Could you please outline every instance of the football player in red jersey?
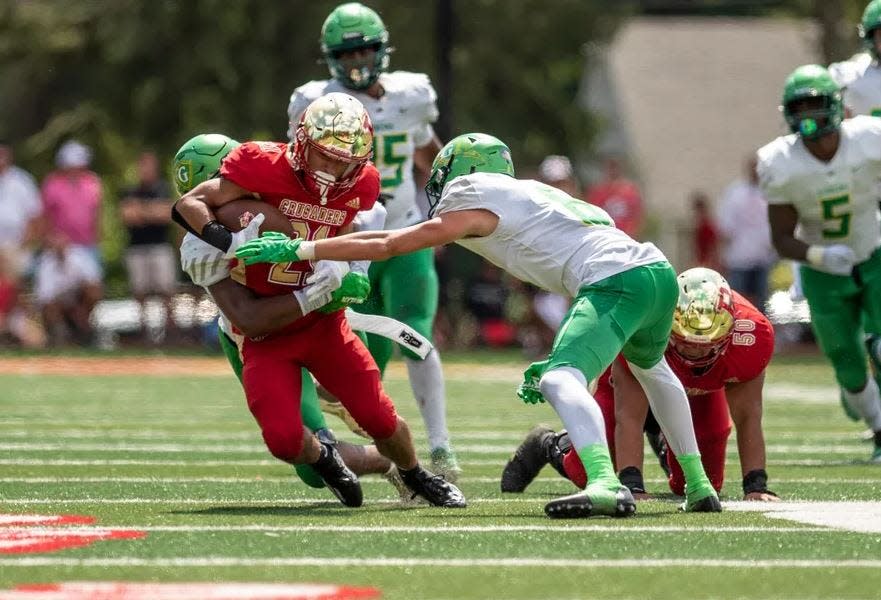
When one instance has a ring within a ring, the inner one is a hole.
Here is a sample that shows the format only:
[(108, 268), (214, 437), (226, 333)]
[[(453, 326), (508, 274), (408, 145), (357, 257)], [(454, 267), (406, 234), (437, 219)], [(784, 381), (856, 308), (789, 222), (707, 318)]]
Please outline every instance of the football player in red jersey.
[[(329, 313), (311, 312), (274, 334), (245, 341), (242, 348), (244, 361), (243, 381), (249, 408), (261, 427), (265, 443), (273, 456), (293, 464), (310, 464), (346, 506), (360, 506), (363, 500), (357, 478), (345, 465), (332, 445), (321, 441), (303, 426), (299, 408), (301, 367), (306, 367), (331, 394), (337, 397), (361, 427), (374, 439), (377, 449), (395, 463), (408, 488), (437, 506), (462, 507), (467, 503), (458, 488), (419, 466), (408, 427), (382, 388), (378, 368), (359, 338), (351, 330), (342, 311)], [(335, 92), (315, 100), (301, 116), (293, 143), (247, 142), (234, 149), (221, 164), (220, 177), (206, 181), (181, 197), (175, 208), (189, 230), (233, 259), (239, 245), (256, 235), (255, 226), (233, 233), (216, 221), (213, 209), (242, 197), (257, 198), (279, 209), (290, 221), (299, 238), (317, 240), (347, 231), (358, 210), (370, 210), (380, 193), (379, 173), (369, 160), (372, 152), (373, 130), (366, 110), (354, 97)], [(287, 295), (304, 287), (313, 267), (309, 260), (294, 263), (242, 265), (233, 270), (233, 277), (260, 296)]]
[[(723, 483), (727, 440), (734, 422), (743, 478), (744, 500), (775, 501), (779, 499), (767, 486), (764, 436), (761, 427), (764, 373), (773, 353), (774, 331), (766, 317), (738, 293), (732, 291), (723, 277), (708, 268), (693, 268), (678, 275), (680, 294), (669, 345), (665, 355), (670, 366), (687, 391), (702, 463), (715, 489), (720, 491)], [(605, 417), (608, 439), (617, 442), (612, 451), (621, 481), (636, 494), (646, 497), (642, 474), (643, 454), (642, 432), (648, 410), (648, 403), (644, 392), (623, 361), (617, 360), (600, 379), (595, 396)], [(569, 450), (566, 432), (555, 433), (547, 428), (537, 427), (529, 435), (506, 466), (502, 478), (502, 491), (521, 492), (548, 462), (580, 488), (587, 484), (584, 469), (576, 454)], [(679, 495), (684, 495), (683, 475), (674, 455), (667, 452), (670, 490)]]

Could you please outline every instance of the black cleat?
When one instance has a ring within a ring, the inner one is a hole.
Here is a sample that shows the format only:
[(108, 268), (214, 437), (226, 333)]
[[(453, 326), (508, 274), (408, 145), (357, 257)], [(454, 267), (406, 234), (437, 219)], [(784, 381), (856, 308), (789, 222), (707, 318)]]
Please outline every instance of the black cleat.
[(360, 507), (363, 503), (363, 493), (358, 478), (345, 464), (334, 446), (326, 441), (321, 441), (322, 452), (319, 460), (311, 465), (316, 472), (320, 475), (325, 484), (346, 507)]
[(537, 426), (532, 429), (505, 466), (501, 478), (501, 491), (511, 493), (522, 493), (538, 474), (544, 466), (550, 462), (549, 449), (554, 439), (554, 431), (544, 426)]
[(466, 499), (460, 490), (453, 484), (447, 481), (441, 476), (431, 473), (418, 465), (413, 469), (408, 471), (398, 470), (406, 486), (413, 492), (413, 498), (420, 496), (434, 506), (453, 508), (463, 508), (467, 506)]
[(636, 504), (630, 491), (623, 485), (616, 490), (611, 490), (601, 487), (602, 484), (589, 485), (584, 491), (568, 496), (556, 499), (548, 503), (545, 507), (546, 515), (552, 518), (585, 518), (595, 516), (627, 517), (636, 513)]
[(722, 506), (717, 494), (714, 493), (691, 503), (687, 501), (681, 506), (681, 510), (691, 513), (715, 513), (722, 512)]

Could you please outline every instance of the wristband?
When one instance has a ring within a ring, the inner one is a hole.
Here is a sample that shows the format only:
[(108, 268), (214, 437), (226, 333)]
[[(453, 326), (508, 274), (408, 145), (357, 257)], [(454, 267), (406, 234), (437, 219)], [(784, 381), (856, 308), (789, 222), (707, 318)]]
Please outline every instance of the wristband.
[(300, 261), (311, 260), (315, 260), (315, 242), (309, 241), (302, 241), (298, 247), (296, 252), (298, 257)]
[(232, 243), (232, 232), (214, 219), (204, 226), (199, 237), (204, 241), (225, 253), (228, 251)]
[(330, 292), (313, 297), (311, 299), (304, 288), (293, 292), (293, 294), (300, 306), (302, 315), (303, 317), (328, 303), (333, 299)]
[(777, 495), (767, 489), (767, 472), (763, 469), (754, 469), (745, 475), (743, 479), (743, 491), (745, 495), (756, 492)]
[(810, 245), (806, 252), (806, 261), (810, 264), (817, 267), (823, 267), (823, 257), (825, 250), (825, 246), (815, 245)]
[(621, 470), (618, 476), (621, 484), (628, 488), (633, 493), (646, 493), (644, 481), (641, 471), (637, 467), (630, 466)]

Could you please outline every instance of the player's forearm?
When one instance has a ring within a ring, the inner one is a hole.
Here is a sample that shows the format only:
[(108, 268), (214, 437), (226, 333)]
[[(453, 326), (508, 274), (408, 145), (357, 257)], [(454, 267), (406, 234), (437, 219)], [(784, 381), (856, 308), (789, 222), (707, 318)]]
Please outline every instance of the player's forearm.
[(742, 474), (744, 475), (756, 469), (766, 469), (765, 441), (761, 425), (761, 415), (750, 415), (735, 421), (738, 451), (741, 464)]
[(259, 337), (276, 331), (302, 317), (302, 311), (299, 303), (294, 296), (290, 294), (261, 298), (256, 297), (247, 288), (227, 279), (209, 287), (210, 291), (219, 309), (241, 333), (247, 337)]
[(190, 196), (189, 194), (180, 198), (175, 205), (177, 212), (197, 235), (202, 232), (206, 224), (215, 220), (215, 216), (213, 212), (205, 202), (199, 196)]
[(809, 246), (805, 243), (791, 235), (778, 235), (772, 237), (772, 242), (775, 249), (782, 258), (804, 262), (806, 258), (807, 251)]
[(393, 245), (389, 242), (392, 238), (392, 232), (386, 231), (365, 231), (329, 239), (321, 240), (314, 243), (314, 260), (335, 260), (344, 261), (365, 260), (376, 261), (385, 260), (393, 256)]

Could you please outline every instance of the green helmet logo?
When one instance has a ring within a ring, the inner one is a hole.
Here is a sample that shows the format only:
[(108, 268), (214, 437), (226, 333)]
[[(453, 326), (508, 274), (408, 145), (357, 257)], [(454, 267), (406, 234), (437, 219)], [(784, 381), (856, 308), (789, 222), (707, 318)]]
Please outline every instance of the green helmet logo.
[(174, 183), (180, 196), (185, 194), (201, 183), (216, 176), (219, 171), (223, 159), (240, 143), (222, 134), (202, 134), (194, 137), (183, 144), (174, 157), (173, 168)]
[(514, 177), (514, 168), (509, 148), (504, 142), (490, 135), (479, 133), (469, 133), (458, 136), (447, 143), (440, 151), (433, 162), (429, 179), (425, 189), (430, 205), (429, 216), (432, 216), (446, 184), (459, 176), (480, 172), (505, 174)]
[[(790, 130), (807, 140), (815, 140), (838, 130), (844, 117), (844, 107), (840, 88), (825, 68), (819, 65), (803, 65), (790, 74), (785, 83), (781, 108)], [(806, 109), (797, 109), (797, 105), (803, 101), (816, 98), (822, 99), (816, 102), (817, 106)]]
[(881, 28), (881, 0), (873, 0), (865, 7), (862, 17), (861, 22), (858, 29), (860, 37), (862, 38), (864, 47), (875, 60), (881, 60), (874, 42), (874, 31)]
[[(359, 3), (347, 3), (339, 6), (331, 12), (323, 24), (321, 36), (321, 50), (332, 77), (349, 89), (360, 90), (369, 88), (388, 67), (391, 48), (388, 45), (388, 33), (382, 20), (376, 12)], [(375, 54), (364, 57), (355, 56), (342, 58), (344, 53), (361, 49), (373, 49)]]

